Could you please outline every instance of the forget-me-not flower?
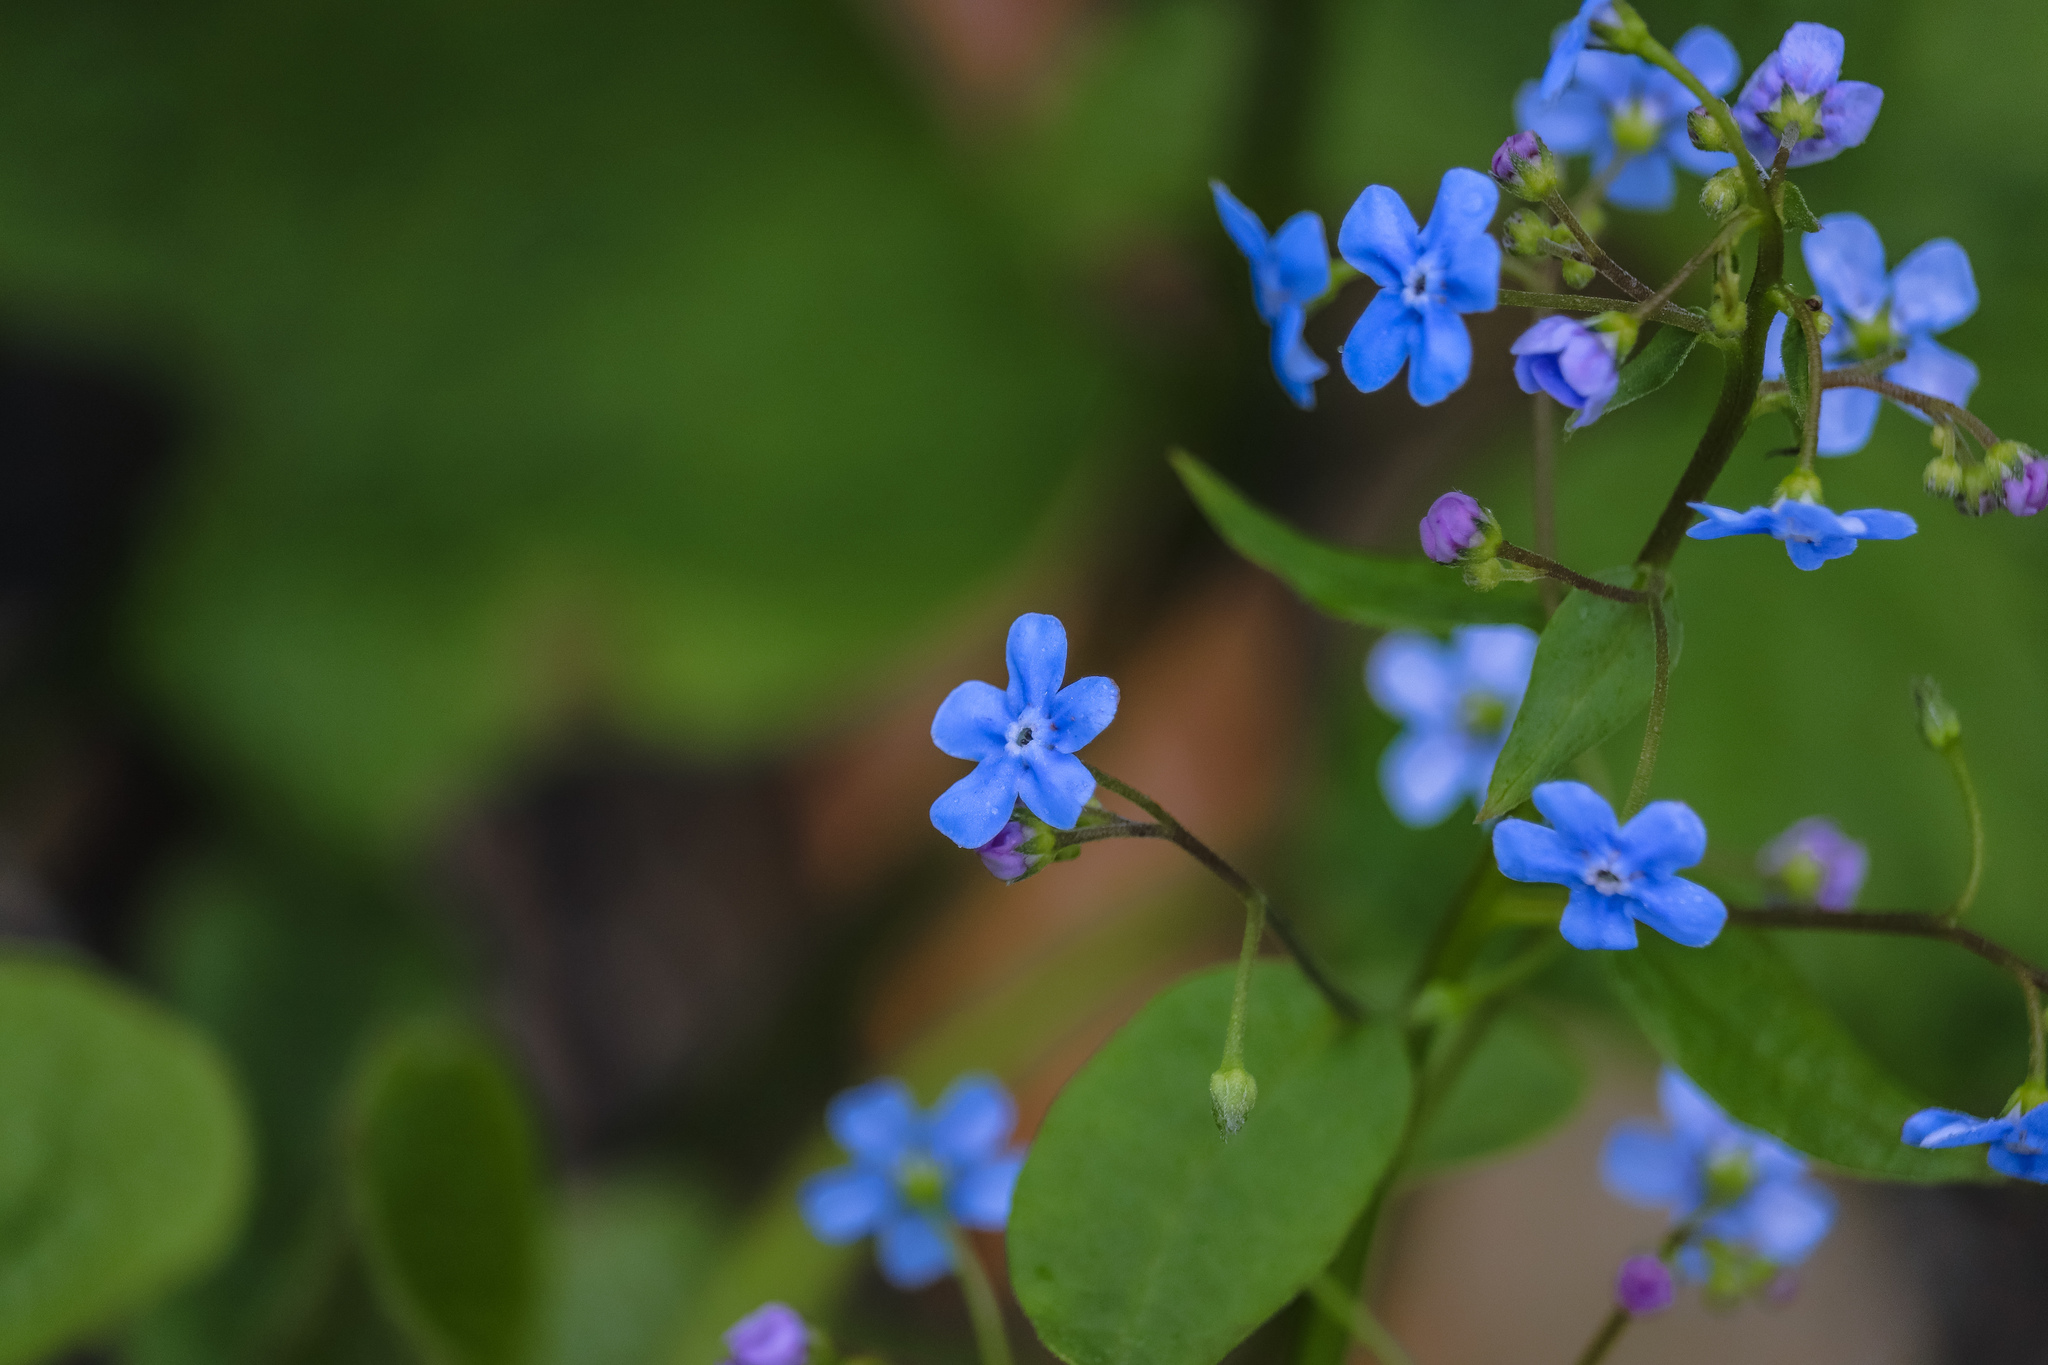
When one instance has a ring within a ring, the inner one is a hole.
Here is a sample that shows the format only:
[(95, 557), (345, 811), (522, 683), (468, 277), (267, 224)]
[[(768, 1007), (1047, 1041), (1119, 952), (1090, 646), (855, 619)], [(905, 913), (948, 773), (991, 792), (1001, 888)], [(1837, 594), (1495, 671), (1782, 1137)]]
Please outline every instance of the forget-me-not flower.
[(1635, 949), (1638, 921), (1686, 947), (1704, 947), (1717, 937), (1726, 921), (1726, 908), (1715, 894), (1674, 874), (1701, 861), (1708, 843), (1705, 825), (1687, 804), (1668, 800), (1649, 803), (1623, 827), (1606, 799), (1586, 784), (1556, 780), (1536, 786), (1531, 796), (1538, 811), (1551, 822), (1550, 828), (1519, 819), (1503, 819), (1494, 831), (1493, 844), (1499, 870), (1512, 881), (1557, 883), (1571, 891), (1559, 927), (1564, 938), (1575, 947), (1588, 950)]
[(1843, 911), (1851, 909), (1867, 875), (1869, 860), (1867, 847), (1846, 835), (1831, 819), (1816, 816), (1798, 821), (1763, 849), (1757, 858), (1758, 871), (1793, 901), (1826, 910)]
[(1846, 43), (1841, 32), (1817, 23), (1796, 23), (1786, 32), (1778, 49), (1764, 59), (1748, 80), (1731, 110), (1750, 148), (1766, 164), (1775, 157), (1785, 130), (1796, 127), (1799, 139), (1792, 147), (1788, 164), (1796, 168), (1827, 160), (1865, 141), (1883, 102), (1883, 90), (1867, 82), (1839, 80)]
[(1917, 522), (1905, 513), (1880, 509), (1861, 509), (1839, 514), (1822, 505), (1801, 499), (1781, 498), (1768, 507), (1754, 506), (1744, 513), (1698, 501), (1687, 505), (1708, 519), (1689, 528), (1688, 537), (1705, 540), (1744, 535), (1769, 535), (1783, 542), (1794, 565), (1803, 570), (1817, 570), (1823, 563), (1849, 555), (1861, 540), (1899, 540), (1917, 533)]
[[(1874, 227), (1859, 214), (1837, 213), (1820, 217), (1821, 232), (1804, 237), (1801, 252), (1824, 307), (1835, 323), (1821, 344), (1824, 367), (1834, 369), (1899, 351), (1904, 357), (1884, 372), (1888, 381), (1966, 406), (1979, 378), (1976, 365), (1932, 339), (1972, 317), (1980, 299), (1966, 250), (1951, 239), (1937, 239), (1924, 243), (1887, 274), (1884, 246)], [(1872, 434), (1881, 402), (1880, 394), (1863, 388), (1836, 388), (1823, 391), (1817, 440), (1820, 455), (1843, 455), (1862, 450)], [(1774, 319), (1766, 350), (1764, 378), (1783, 379), (1782, 343), (1788, 319), (1781, 313)], [(1914, 406), (1899, 405), (1924, 423), (1930, 419)]]
[(1047, 825), (1072, 830), (1095, 789), (1094, 777), (1074, 753), (1095, 738), (1114, 718), (1120, 693), (1107, 677), (1087, 676), (1062, 687), (1067, 661), (1067, 637), (1061, 621), (1049, 615), (1027, 612), (1012, 624), (1006, 648), (1009, 676), (1007, 690), (979, 681), (962, 682), (939, 707), (930, 730), (935, 745), (950, 756), (976, 761), (978, 767), (939, 797), (930, 810), (933, 825), (962, 848), (978, 849), (996, 837), (1010, 819), (1018, 798)]
[(1271, 329), (1271, 363), (1279, 384), (1296, 405), (1307, 410), (1314, 406), (1314, 385), (1329, 369), (1302, 340), (1307, 306), (1329, 289), (1330, 264), (1322, 218), (1310, 210), (1292, 215), (1269, 237), (1260, 218), (1218, 181), (1211, 181), (1212, 195), (1224, 229), (1249, 262), (1256, 310)]
[(1360, 391), (1373, 392), (1390, 383), (1407, 363), (1411, 396), (1423, 406), (1443, 401), (1467, 380), (1472, 364), (1471, 340), (1460, 314), (1491, 311), (1497, 302), (1502, 250), (1489, 229), (1500, 193), (1491, 177), (1464, 167), (1446, 171), (1427, 227), (1419, 229), (1402, 198), (1388, 186), (1369, 186), (1346, 214), (1337, 237), (1340, 255), (1381, 287), (1354, 326), (1342, 349), (1343, 372)]
[[(1807, 1258), (1830, 1230), (1837, 1206), (1831, 1193), (1808, 1173), (1807, 1160), (1771, 1136), (1737, 1123), (1677, 1069), (1666, 1067), (1659, 1077), (1659, 1096), (1667, 1127), (1627, 1120), (1612, 1129), (1601, 1151), (1601, 1179), (1611, 1193), (1638, 1206), (1666, 1209), (1674, 1222), (1697, 1221), (1691, 1249), (1714, 1242), (1756, 1256), (1776, 1267), (1793, 1267)], [(1680, 1264), (1698, 1273), (1699, 1257), (1681, 1255)]]
[(1571, 425), (1577, 429), (1595, 422), (1618, 389), (1619, 374), (1616, 334), (1596, 331), (1576, 319), (1556, 314), (1539, 320), (1510, 346), (1516, 358), (1514, 372), (1519, 387), (1526, 393), (1543, 392), (1575, 413)]
[[(1535, 131), (1556, 154), (1590, 154), (1594, 173), (1605, 173), (1618, 157), (1624, 159), (1604, 193), (1608, 201), (1625, 208), (1656, 212), (1670, 208), (1676, 194), (1673, 164), (1705, 177), (1736, 163), (1730, 153), (1704, 151), (1691, 144), (1686, 117), (1698, 102), (1677, 78), (1635, 55), (1595, 50), (1577, 55), (1569, 84), (1550, 94), (1548, 83), (1526, 82), (1515, 97), (1516, 124)], [(1672, 52), (1712, 92), (1723, 95), (1739, 77), (1739, 59), (1733, 45), (1715, 29), (1699, 26), (1682, 35)]]
[(1541, 98), (1553, 99), (1565, 89), (1573, 74), (1577, 58), (1585, 51), (1591, 36), (1591, 25), (1597, 17), (1604, 22), (1614, 22), (1611, 0), (1581, 0), (1578, 11), (1553, 34), (1552, 49), (1540, 84)]
[(1982, 1119), (1954, 1110), (1930, 1108), (1913, 1115), (1903, 1126), (1902, 1141), (1923, 1148), (1945, 1148), (1989, 1144), (1988, 1164), (2006, 1176), (2037, 1183), (2048, 1183), (2048, 1103), (2037, 1103), (2023, 1113), (2017, 1110), (1998, 1119)]
[(1391, 809), (1402, 823), (1415, 828), (1439, 825), (1466, 797), (1483, 806), (1493, 768), (1527, 688), (1538, 642), (1536, 633), (1517, 625), (1467, 626), (1455, 630), (1448, 644), (1418, 633), (1393, 633), (1384, 637), (1367, 657), (1366, 678), (1369, 693), (1382, 710), (1405, 723), (1406, 729), (1385, 751), (1378, 769), (1381, 787)]
[(813, 1175), (798, 1189), (798, 1204), (805, 1222), (821, 1240), (837, 1245), (875, 1236), (878, 1262), (884, 1277), (897, 1288), (917, 1288), (940, 1279), (953, 1267), (947, 1225), (997, 1232), (1005, 1228), (1024, 1154), (1008, 1145), (1017, 1115), (1005, 1087), (991, 1077), (970, 1075), (955, 1081), (929, 1112), (921, 1112), (906, 1084), (893, 1078), (879, 1079), (838, 1094), (826, 1109), (827, 1128), (854, 1163)]
[(722, 1336), (728, 1352), (724, 1365), (805, 1365), (810, 1349), (810, 1330), (801, 1315), (787, 1305), (770, 1301), (738, 1321)]

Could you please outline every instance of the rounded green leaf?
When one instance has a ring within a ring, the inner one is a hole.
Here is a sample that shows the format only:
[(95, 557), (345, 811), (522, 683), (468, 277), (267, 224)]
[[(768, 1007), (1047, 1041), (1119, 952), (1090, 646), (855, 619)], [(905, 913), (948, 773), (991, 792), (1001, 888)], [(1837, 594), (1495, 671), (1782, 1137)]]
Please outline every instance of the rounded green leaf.
[(1226, 1143), (1211, 1114), (1207, 1077), (1215, 1070), (1231, 998), (1233, 970), (1225, 967), (1192, 977), (1156, 997), (1070, 1082), (1050, 1111), (1019, 1182), (1007, 1244), (1015, 1293), (1048, 1348), (1077, 1365), (1210, 1365), (1290, 1300), (1331, 1260), (1386, 1170), (1405, 1123), (1411, 1092), (1405, 1052), (1391, 1026), (1344, 1027), (1291, 965), (1267, 962), (1253, 979), (1245, 1062), (1259, 1083), (1259, 1101), (1239, 1135)]
[(1573, 1047), (1554, 1029), (1524, 1009), (1508, 1009), (1492, 1022), (1439, 1105), (1433, 1108), (1421, 1128), (1403, 1175), (1427, 1175), (1497, 1154), (1537, 1138), (1568, 1118), (1584, 1095), (1586, 1071)]
[(381, 1303), (430, 1365), (507, 1365), (526, 1356), (536, 1323), (540, 1283), (540, 1213), (536, 1144), (523, 1103), (495, 1052), (468, 1028), (424, 1023), (392, 1036), (370, 1057), (358, 1082), (350, 1114), (346, 1168), (356, 1221)]
[(204, 1268), (226, 1249), (240, 1220), (249, 1183), (250, 1142), (241, 1103), (225, 1066), (211, 1045), (178, 1019), (80, 968), (44, 959), (0, 958), (0, 1364), (36, 1360), (140, 1307)]

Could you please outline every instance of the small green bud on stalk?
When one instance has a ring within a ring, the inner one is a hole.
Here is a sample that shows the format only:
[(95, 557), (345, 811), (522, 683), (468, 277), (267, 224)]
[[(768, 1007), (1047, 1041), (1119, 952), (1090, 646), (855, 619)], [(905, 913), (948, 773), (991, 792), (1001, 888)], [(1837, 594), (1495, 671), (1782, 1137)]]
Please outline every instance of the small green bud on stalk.
[(1744, 206), (1746, 198), (1745, 188), (1738, 169), (1731, 167), (1718, 172), (1709, 178), (1703, 186), (1700, 197), (1701, 208), (1715, 221), (1725, 221)]
[(1543, 243), (1552, 239), (1550, 225), (1544, 222), (1540, 216), (1528, 210), (1518, 210), (1509, 216), (1504, 223), (1503, 241), (1508, 251), (1515, 256), (1534, 258), (1544, 255)]
[(1250, 1073), (1239, 1066), (1213, 1073), (1209, 1085), (1214, 1116), (1219, 1129), (1226, 1138), (1236, 1136), (1257, 1102), (1257, 1083)]
[(1818, 475), (1811, 469), (1796, 469), (1781, 481), (1775, 493), (1776, 498), (1819, 503), (1823, 496), (1822, 484)]
[(1938, 496), (1952, 498), (1957, 496), (1962, 487), (1963, 469), (1952, 450), (1946, 450), (1930, 459), (1923, 472), (1924, 486), (1929, 493)]
[[(1704, 105), (1691, 110), (1687, 120), (1688, 136), (1693, 145), (1700, 150), (1714, 152), (1727, 152), (1733, 150), (1728, 146), (1722, 125)], [(1740, 180), (1739, 168), (1732, 167), (1718, 174), (1715, 178), (1733, 173), (1738, 184)]]
[(1979, 462), (1963, 468), (1960, 490), (1956, 497), (1956, 504), (1959, 510), (1969, 515), (1985, 515), (1998, 506), (2003, 489), (2004, 476), (2000, 470), (1986, 463)]
[(1984, 453), (1985, 465), (1994, 470), (2000, 480), (2016, 477), (2028, 461), (2038, 457), (2020, 442), (2008, 440), (1997, 443)]
[(1595, 267), (1585, 262), (1567, 260), (1562, 263), (1562, 278), (1569, 287), (1575, 289), (1582, 289), (1591, 284), (1596, 274)]
[(1945, 753), (1959, 741), (1961, 733), (1960, 717), (1945, 700), (1938, 684), (1932, 677), (1921, 677), (1913, 683), (1912, 692), (1922, 739), (1937, 753)]

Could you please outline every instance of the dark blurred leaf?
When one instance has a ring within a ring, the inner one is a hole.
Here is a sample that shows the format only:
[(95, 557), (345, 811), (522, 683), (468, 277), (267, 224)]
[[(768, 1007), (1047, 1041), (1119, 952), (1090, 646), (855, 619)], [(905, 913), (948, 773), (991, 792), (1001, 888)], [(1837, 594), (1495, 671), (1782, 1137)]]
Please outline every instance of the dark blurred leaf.
[(1699, 340), (1698, 334), (1678, 327), (1660, 325), (1655, 336), (1647, 343), (1621, 368), (1616, 392), (1605, 409), (1611, 412), (1652, 394), (1670, 382), (1686, 362)]
[[(1526, 696), (1494, 769), (1481, 822), (1504, 815), (1526, 800), (1535, 786), (1558, 774), (1574, 759), (1621, 728), (1647, 705), (1656, 676), (1654, 632), (1647, 604), (1616, 602), (1575, 588), (1543, 631)], [(1675, 591), (1667, 591), (1663, 607), (1669, 635), (1669, 656), (1675, 670), (1684, 634), (1675, 606)], [(1634, 572), (1623, 567), (1596, 575), (1600, 580), (1620, 586), (1631, 586)]]
[(1731, 928), (1707, 949), (1686, 949), (1646, 934), (1639, 949), (1602, 956), (1621, 998), (1659, 1051), (1742, 1122), (1764, 1129), (1809, 1156), (1861, 1176), (1918, 1182), (1988, 1179), (1981, 1149), (1924, 1151), (1902, 1143), (1899, 1130), (1908, 1116), (1927, 1105), (1881, 1071), (1830, 1012), (1814, 998), (1804, 979), (1762, 934)]
[(1587, 1074), (1577, 1054), (1557, 1031), (1524, 1010), (1509, 1009), (1493, 1022), (1439, 1107), (1428, 1117), (1405, 1170), (1419, 1178), (1532, 1141), (1569, 1117), (1583, 1097)]
[(214, 1261), (229, 1245), (244, 1206), (249, 1174), (249, 1140), (238, 1097), (218, 1053), (185, 1025), (132, 995), (77, 968), (50, 961), (9, 956), (0, 966), (0, 1230), (0, 1363), (34, 1361), (138, 1308)]
[(1190, 978), (1158, 996), (1071, 1080), (1046, 1117), (1020, 1181), (1007, 1241), (1011, 1275), (1019, 1300), (1051, 1350), (1074, 1365), (1210, 1365), (1296, 1295), (1332, 1258), (1393, 1154), (1409, 1100), (1408, 1070), (1397, 1032), (1387, 1026), (1343, 1028), (1294, 967), (1268, 962), (1256, 972), (1247, 1031), (1247, 1067), (1259, 1082), (1258, 1104), (1236, 1139), (1222, 1140), (1211, 1113), (1206, 1081), (1216, 1066), (1235, 970), (1224, 967)]
[(657, 1365), (704, 1278), (717, 1261), (719, 1224), (703, 1194), (677, 1182), (644, 1176), (613, 1179), (576, 1188), (562, 1202), (556, 1219), (545, 1333), (531, 1365)]
[(1182, 450), (1169, 456), (1177, 473), (1218, 533), (1245, 558), (1275, 574), (1312, 605), (1337, 619), (1383, 629), (1405, 628), (1440, 632), (1467, 623), (1508, 622), (1541, 627), (1541, 606), (1520, 587), (1482, 593), (1465, 586), (1456, 570), (1421, 559), (1394, 559), (1342, 548), (1308, 537), (1246, 500), (1241, 493), (1203, 462)]
[(1782, 219), (1787, 229), (1795, 233), (1812, 233), (1821, 231), (1821, 225), (1809, 207), (1803, 193), (1796, 182), (1787, 180), (1784, 193)]
[(368, 1060), (351, 1103), (346, 1171), (358, 1228), (384, 1306), (430, 1365), (513, 1365), (530, 1351), (539, 1308), (540, 1226), (536, 1145), (522, 1101), (496, 1054), (467, 1028), (422, 1023), (390, 1037)]

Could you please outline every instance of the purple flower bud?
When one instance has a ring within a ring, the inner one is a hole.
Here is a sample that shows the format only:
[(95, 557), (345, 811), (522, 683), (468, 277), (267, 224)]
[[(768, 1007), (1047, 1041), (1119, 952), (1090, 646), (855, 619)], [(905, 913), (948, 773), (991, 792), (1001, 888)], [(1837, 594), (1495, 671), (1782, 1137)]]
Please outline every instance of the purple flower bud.
[(2028, 460), (2016, 476), (2004, 482), (2005, 505), (2015, 516), (2034, 516), (2048, 506), (2048, 460)]
[(1496, 178), (1504, 182), (1513, 181), (1517, 173), (1515, 160), (1534, 161), (1539, 154), (1539, 142), (1534, 132), (1522, 131), (1511, 135), (1494, 154), (1491, 163), (1492, 172)]
[(1420, 539), (1426, 555), (1438, 564), (1455, 564), (1467, 553), (1486, 544), (1491, 517), (1471, 496), (1455, 490), (1438, 497), (1420, 522)]
[(1758, 860), (1759, 871), (1791, 894), (1791, 898), (1830, 911), (1846, 911), (1852, 907), (1868, 872), (1868, 851), (1864, 845), (1850, 838), (1826, 817), (1810, 817), (1792, 826), (1761, 851)]
[(804, 1365), (809, 1352), (809, 1332), (802, 1316), (786, 1305), (771, 1301), (744, 1317), (724, 1334), (724, 1341), (730, 1354), (726, 1365)]
[(1647, 1255), (1635, 1255), (1624, 1261), (1616, 1277), (1615, 1294), (1617, 1304), (1630, 1314), (1640, 1316), (1661, 1312), (1672, 1304), (1675, 1296), (1674, 1284), (1669, 1270), (1659, 1258)]
[(1558, 189), (1556, 162), (1536, 133), (1523, 130), (1510, 136), (1494, 153), (1490, 165), (1493, 176), (1508, 191), (1532, 202), (1541, 202)]
[(1575, 319), (1559, 315), (1542, 319), (1513, 343), (1510, 351), (1516, 356), (1515, 377), (1524, 393), (1544, 392), (1563, 405), (1578, 412), (1573, 425), (1581, 428), (1597, 420), (1618, 389), (1619, 369), (1614, 342)]
[(1012, 819), (990, 840), (976, 850), (989, 871), (1003, 882), (1013, 882), (1023, 877), (1035, 860), (1020, 848), (1031, 835), (1020, 821)]

